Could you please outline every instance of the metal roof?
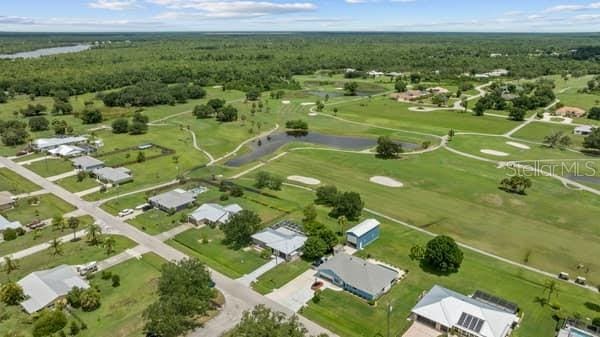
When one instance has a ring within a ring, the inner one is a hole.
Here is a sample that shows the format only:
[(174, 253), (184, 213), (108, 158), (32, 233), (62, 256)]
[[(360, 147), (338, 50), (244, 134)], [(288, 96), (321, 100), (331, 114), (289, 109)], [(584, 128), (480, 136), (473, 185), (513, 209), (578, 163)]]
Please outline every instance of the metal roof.
[(333, 272), (347, 284), (370, 294), (375, 295), (379, 294), (395, 280), (399, 277), (399, 273), (389, 268), (380, 265), (372, 263), (360, 258), (342, 253), (335, 255), (320, 266), (317, 270), (322, 271), (329, 270)]
[(206, 221), (215, 222), (226, 223), (232, 215), (237, 213), (241, 211), (242, 207), (237, 204), (231, 204), (226, 206), (222, 206), (218, 204), (212, 203), (207, 203), (202, 205), (193, 212), (190, 216), (193, 220), (198, 221)]
[(80, 156), (82, 157), (78, 157), (71, 160), (72, 161), (74, 166), (83, 168), (83, 169), (97, 166), (104, 165), (104, 162), (90, 156)]
[(115, 168), (109, 167), (105, 167), (93, 170), (93, 174), (97, 176), (101, 180), (102, 180), (114, 183), (118, 183), (130, 180), (132, 179), (130, 170), (124, 167)]
[(304, 246), (307, 237), (285, 227), (280, 227), (278, 228), (267, 228), (264, 230), (253, 235), (252, 238), (277, 251), (289, 255), (297, 251)]
[[(512, 325), (517, 319), (516, 315), (512, 314), (488, 304), (453, 291), (436, 285), (426, 294), (423, 297), (411, 311), (420, 316), (441, 324), (447, 327), (457, 327), (477, 332), (479, 336), (486, 337), (505, 337)], [(471, 328), (479, 328), (479, 331), (474, 330)], [(474, 318), (478, 319), (473, 325)], [(478, 325), (481, 320), (481, 326)]]
[(72, 288), (77, 287), (85, 289), (89, 288), (88, 282), (81, 277), (73, 266), (61, 265), (52, 269), (34, 272), (21, 279), (18, 283), (23, 289), (24, 293), (28, 298), (21, 302), (21, 306), (30, 314), (38, 311), (47, 306), (60, 297), (65, 296)]
[(150, 198), (149, 199), (150, 202), (161, 206), (167, 209), (176, 209), (185, 206), (194, 202), (195, 201), (195, 197), (193, 193), (182, 190), (173, 190), (168, 192), (160, 194)]
[(348, 230), (346, 233), (350, 233), (358, 237), (360, 237), (372, 230), (380, 225), (380, 222), (375, 219), (367, 219), (355, 226)]
[(62, 145), (77, 143), (86, 141), (88, 138), (79, 136), (77, 137), (69, 137), (41, 138), (37, 139), (32, 142), (33, 146), (39, 149), (44, 149), (48, 148), (55, 147)]
[(10, 228), (15, 229), (23, 227), (19, 221), (14, 221), (14, 222), (7, 219), (4, 216), (0, 215), (0, 231), (6, 230), (6, 229)]

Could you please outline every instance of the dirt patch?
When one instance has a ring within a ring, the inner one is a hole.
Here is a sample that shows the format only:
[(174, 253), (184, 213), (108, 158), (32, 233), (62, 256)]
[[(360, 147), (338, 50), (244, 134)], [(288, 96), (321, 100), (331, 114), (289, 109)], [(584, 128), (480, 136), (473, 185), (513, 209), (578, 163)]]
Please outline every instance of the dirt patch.
[(520, 149), (524, 149), (529, 150), (530, 148), (530, 146), (520, 143), (511, 141), (507, 141), (506, 144)]
[(299, 105), (304, 106), (309, 106), (316, 105), (316, 103), (310, 102), (304, 102)]
[(485, 154), (502, 157), (509, 156), (509, 154), (504, 152), (488, 149), (481, 149), (480, 152)]
[(297, 182), (308, 185), (318, 185), (322, 182), (320, 180), (313, 178), (302, 176), (292, 175), (294, 176), (288, 176), (287, 179), (291, 181)]
[(502, 197), (496, 194), (486, 194), (481, 197), (481, 200), (487, 204), (499, 207), (501, 207), (503, 204), (504, 203)]
[(384, 186), (388, 187), (397, 188), (403, 187), (404, 185), (403, 183), (392, 178), (383, 176), (374, 176), (369, 179), (369, 180), (374, 183)]
[(288, 100), (284, 100), (283, 102), (282, 100), (282, 104), (286, 105), (292, 103)]

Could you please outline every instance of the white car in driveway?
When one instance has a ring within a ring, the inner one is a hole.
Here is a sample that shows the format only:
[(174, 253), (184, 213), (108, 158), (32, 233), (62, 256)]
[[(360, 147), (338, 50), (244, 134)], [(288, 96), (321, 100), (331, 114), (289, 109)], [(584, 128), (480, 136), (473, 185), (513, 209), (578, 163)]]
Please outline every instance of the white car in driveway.
[(130, 215), (134, 213), (134, 210), (130, 209), (125, 209), (121, 211), (118, 214), (119, 217), (124, 217)]

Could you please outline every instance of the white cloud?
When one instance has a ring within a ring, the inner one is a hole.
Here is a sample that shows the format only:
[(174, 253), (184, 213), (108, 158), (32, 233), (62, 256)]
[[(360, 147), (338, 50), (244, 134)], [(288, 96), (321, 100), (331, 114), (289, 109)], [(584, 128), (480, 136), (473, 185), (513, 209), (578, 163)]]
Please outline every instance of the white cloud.
[(148, 2), (165, 7), (171, 10), (157, 16), (158, 19), (201, 19), (199, 18), (212, 19), (245, 18), (256, 17), (279, 14), (284, 14), (315, 11), (318, 7), (314, 4), (309, 2), (281, 2), (259, 1), (246, 1), (184, 0), (147, 0)]
[(95, 0), (87, 5), (92, 8), (119, 11), (138, 7), (137, 0)]
[(568, 12), (588, 10), (600, 9), (600, 2), (593, 2), (595, 3), (581, 4), (558, 5), (556, 6), (550, 7), (544, 10), (544, 12), (549, 13), (553, 13)]

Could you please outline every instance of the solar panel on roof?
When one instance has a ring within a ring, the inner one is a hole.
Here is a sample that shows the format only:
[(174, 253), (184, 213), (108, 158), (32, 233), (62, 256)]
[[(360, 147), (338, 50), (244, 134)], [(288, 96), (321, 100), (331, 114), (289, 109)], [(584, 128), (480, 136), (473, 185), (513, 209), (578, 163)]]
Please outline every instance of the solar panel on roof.
[(498, 308), (514, 314), (518, 311), (518, 306), (514, 303), (508, 301), (496, 296), (484, 292), (482, 291), (478, 290), (474, 293), (473, 298), (480, 301)]
[(484, 320), (480, 319), (469, 314), (463, 312), (457, 324), (459, 326), (466, 329), (479, 333), (483, 325), (484, 321)]

